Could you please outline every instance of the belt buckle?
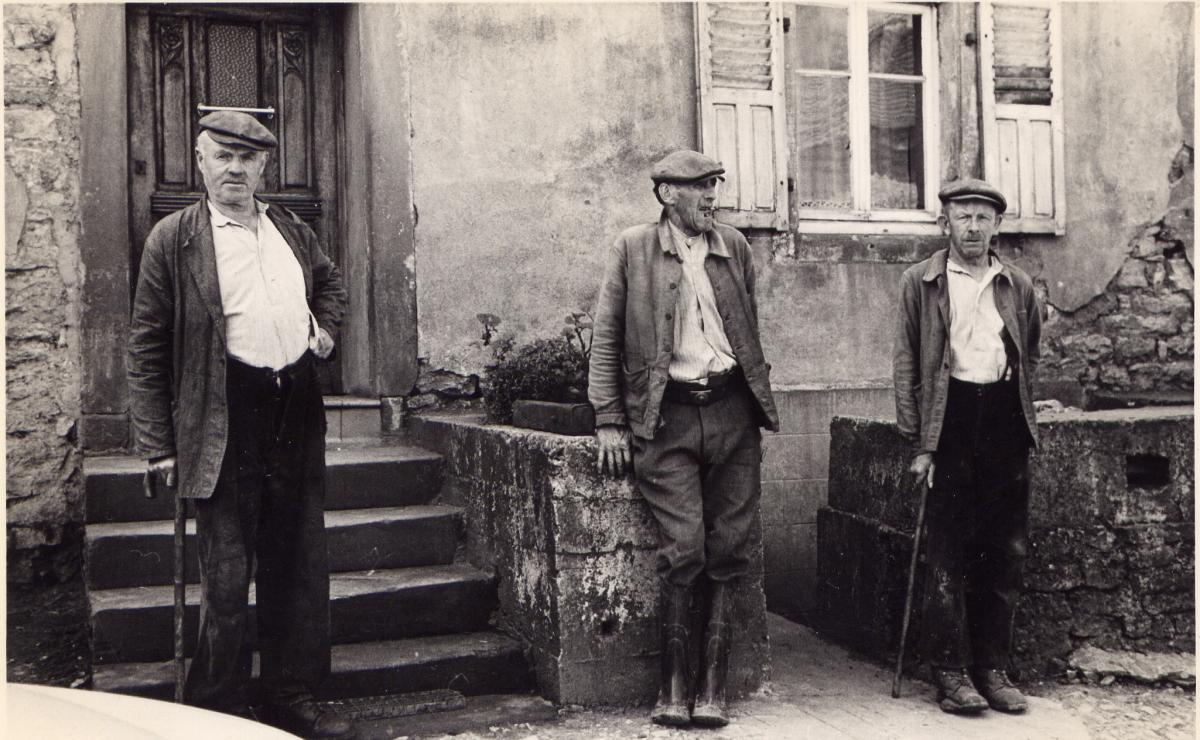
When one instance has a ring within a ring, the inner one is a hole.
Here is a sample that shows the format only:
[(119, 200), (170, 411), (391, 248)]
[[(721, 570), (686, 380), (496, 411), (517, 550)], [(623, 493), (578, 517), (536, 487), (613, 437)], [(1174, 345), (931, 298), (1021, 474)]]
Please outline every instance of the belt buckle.
[(709, 400), (713, 392), (710, 388), (705, 390), (697, 391), (692, 392), (695, 400), (701, 403), (707, 403)]

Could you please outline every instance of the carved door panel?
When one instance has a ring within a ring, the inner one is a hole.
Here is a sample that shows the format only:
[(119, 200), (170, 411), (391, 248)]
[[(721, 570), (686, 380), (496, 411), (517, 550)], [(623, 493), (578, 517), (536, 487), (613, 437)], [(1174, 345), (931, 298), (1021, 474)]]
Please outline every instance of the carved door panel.
[[(338, 49), (331, 10), (319, 6), (261, 5), (199, 5), (128, 5), (131, 244), (131, 272), (135, 281), (143, 244), (153, 225), (166, 215), (198, 200), (204, 185), (194, 160), (194, 146), (201, 105), (252, 108), (275, 108), (275, 114), (257, 116), (277, 137), (280, 145), (269, 160), (257, 195), (264, 200), (286, 206), (312, 226), (334, 263), (342, 265), (338, 245), (338, 161), (341, 91), (336, 56)], [(340, 374), (337, 362), (331, 362), (324, 375), (325, 391), (338, 391)]]

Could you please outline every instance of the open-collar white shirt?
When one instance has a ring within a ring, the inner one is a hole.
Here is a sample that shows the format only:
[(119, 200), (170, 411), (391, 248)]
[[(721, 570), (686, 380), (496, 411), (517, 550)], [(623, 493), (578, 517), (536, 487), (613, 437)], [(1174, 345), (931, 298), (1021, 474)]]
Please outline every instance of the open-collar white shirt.
[(950, 312), (951, 377), (968, 382), (983, 384), (1001, 381), (1008, 366), (1002, 335), (1004, 324), (995, 303), (994, 285), (996, 276), (1000, 274), (1002, 266), (998, 260), (989, 257), (989, 267), (982, 280), (976, 281), (970, 272), (950, 258), (946, 262)]
[(733, 368), (736, 364), (734, 354), (724, 330), (723, 321), (718, 310), (712, 285), (705, 268), (705, 261), (709, 252), (708, 235), (704, 233), (690, 238), (673, 224), (668, 222), (676, 253), (681, 258), (683, 275), (679, 289), (674, 320), (674, 350), (667, 374), (674, 381), (705, 382), (709, 375), (719, 374)]

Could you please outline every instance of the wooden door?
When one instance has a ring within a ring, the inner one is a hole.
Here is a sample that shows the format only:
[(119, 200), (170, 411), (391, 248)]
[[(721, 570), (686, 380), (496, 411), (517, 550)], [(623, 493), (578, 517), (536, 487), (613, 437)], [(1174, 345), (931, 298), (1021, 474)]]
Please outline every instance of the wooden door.
[[(194, 150), (201, 105), (275, 109), (275, 115), (259, 115), (259, 120), (275, 134), (280, 144), (269, 161), (257, 195), (264, 200), (286, 206), (313, 227), (327, 253), (339, 267), (343, 263), (338, 244), (338, 151), (340, 147), (341, 76), (337, 59), (340, 54), (333, 8), (308, 5), (129, 5), (127, 11), (131, 237), (131, 272), (134, 284), (145, 238), (157, 220), (200, 199), (204, 184), (195, 165)], [(333, 361), (322, 371), (325, 392), (340, 391), (340, 362)]]

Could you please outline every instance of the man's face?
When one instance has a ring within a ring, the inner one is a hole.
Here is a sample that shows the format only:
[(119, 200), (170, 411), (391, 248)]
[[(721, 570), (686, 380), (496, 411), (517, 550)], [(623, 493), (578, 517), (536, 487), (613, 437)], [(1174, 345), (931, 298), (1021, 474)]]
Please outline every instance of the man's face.
[(209, 198), (220, 205), (243, 206), (252, 202), (254, 193), (261, 179), (265, 167), (267, 156), (266, 152), (238, 146), (230, 146), (216, 142), (205, 133), (197, 139), (196, 160), (204, 181)]
[(660, 195), (668, 210), (668, 218), (673, 213), (678, 218), (677, 225), (690, 236), (706, 232), (712, 229), (719, 179), (715, 176), (704, 180), (688, 183), (676, 183), (670, 182), (660, 185)]
[(952, 201), (945, 206), (939, 220), (943, 233), (949, 236), (952, 254), (961, 262), (975, 262), (985, 258), (992, 238), (999, 228), (1001, 217), (993, 203), (981, 200), (969, 200), (965, 201)]

